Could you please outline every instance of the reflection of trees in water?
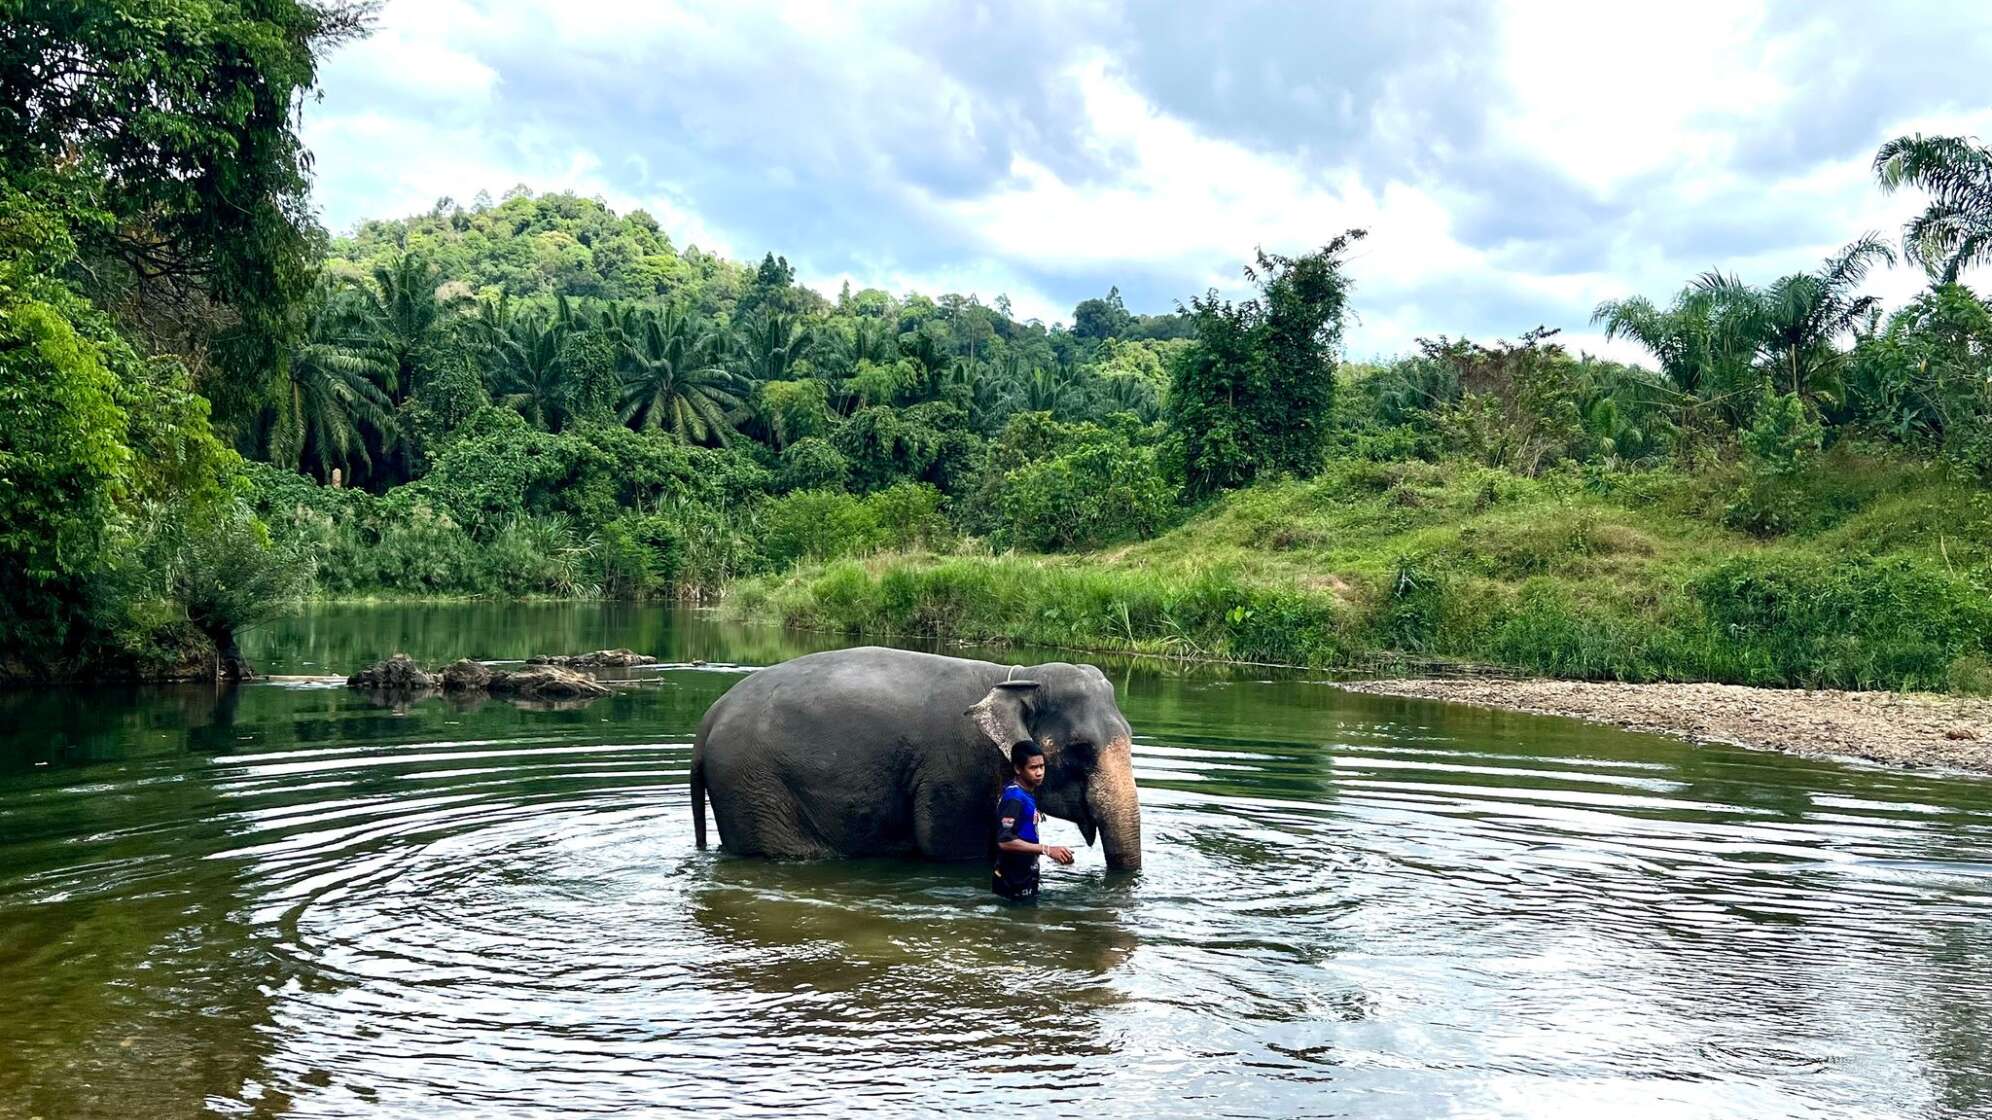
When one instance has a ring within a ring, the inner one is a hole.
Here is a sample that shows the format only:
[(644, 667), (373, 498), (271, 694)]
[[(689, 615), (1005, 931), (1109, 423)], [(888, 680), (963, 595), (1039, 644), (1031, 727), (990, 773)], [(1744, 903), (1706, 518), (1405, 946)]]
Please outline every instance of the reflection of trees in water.
[(80, 749), (77, 755), (57, 759), (86, 769), (37, 771), (52, 785), (87, 780), (92, 789), (50, 789), (25, 798), (18, 782), (0, 781), (9, 826), (0, 847), (0, 1101), (28, 1116), (201, 1115), (212, 1096), (230, 1097), (265, 1079), (271, 994), (284, 984), (264, 941), (245, 926), (248, 901), (239, 864), (203, 857), (229, 845), (234, 828), (213, 769), (184, 758), (185, 739), (231, 719), (233, 702), (207, 688), (157, 691), (147, 705), (79, 705), (61, 721), (38, 709), (36, 727)]
[(888, 1061), (897, 1054), (928, 1070), (935, 1052), (954, 1054), (976, 1072), (1002, 1072), (1016, 1057), (1022, 1039), (1035, 1059), (1108, 1054), (1119, 1045), (1103, 1028), (1103, 1013), (1125, 999), (1114, 978), (1138, 944), (1112, 898), (1047, 900), (1036, 908), (998, 905), (985, 891), (987, 870), (971, 865), (941, 868), (887, 861), (788, 864), (720, 858), (707, 861), (690, 899), (691, 913), (708, 944), (693, 949), (691, 966), (726, 989), (759, 997), (740, 1007), (732, 1027), (756, 1036), (848, 1043), (863, 1061)]
[(55, 687), (42, 689), (0, 689), (0, 726), (10, 730), (0, 741), (0, 774), (43, 766), (55, 769), (84, 764), (177, 755), (185, 750), (190, 739), (233, 717), (235, 686), (214, 684), (177, 684), (156, 686)]

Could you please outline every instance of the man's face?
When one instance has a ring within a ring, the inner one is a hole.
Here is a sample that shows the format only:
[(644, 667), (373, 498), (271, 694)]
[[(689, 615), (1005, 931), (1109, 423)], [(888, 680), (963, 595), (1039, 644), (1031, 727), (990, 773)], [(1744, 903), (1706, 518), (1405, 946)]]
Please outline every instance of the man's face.
[(1028, 789), (1034, 789), (1042, 784), (1046, 771), (1046, 761), (1044, 756), (1036, 755), (1027, 759), (1018, 773), (1018, 780)]

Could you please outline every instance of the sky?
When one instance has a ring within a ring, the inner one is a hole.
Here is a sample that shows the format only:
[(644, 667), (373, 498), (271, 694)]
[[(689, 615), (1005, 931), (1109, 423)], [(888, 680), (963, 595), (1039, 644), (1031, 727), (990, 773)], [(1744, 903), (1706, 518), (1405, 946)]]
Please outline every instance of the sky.
[[(1911, 131), (1992, 135), (1992, 5), (1960, 3), (1486, 3), (1141, 4), (1014, 0), (1000, 4), (669, 3), (643, 0), (389, 0), (374, 34), (331, 55), (304, 121), (320, 218), (334, 231), (520, 185), (599, 196), (618, 211), (646, 208), (676, 242), (750, 261), (779, 252), (811, 286), (1008, 295), (1018, 316), (1069, 322), (1073, 305), (1117, 285), (1131, 311), (1161, 313), (1210, 288), (1239, 296), (1253, 249), (1301, 253), (1354, 226), (1370, 232), (1351, 254), (1350, 357), (1400, 354), (1421, 337), (1514, 338), (1538, 324), (1561, 328), (1572, 347), (1629, 359), (1640, 352), (1600, 337), (1588, 320), (1598, 301), (1638, 293), (1662, 300), (1710, 268), (1759, 282), (1811, 266), (1866, 231), (1896, 238), (1920, 198), (1877, 189), (1869, 163), (1882, 140)], [(1925, 282), (1904, 266), (1872, 277), (1869, 289), (1895, 305)]]

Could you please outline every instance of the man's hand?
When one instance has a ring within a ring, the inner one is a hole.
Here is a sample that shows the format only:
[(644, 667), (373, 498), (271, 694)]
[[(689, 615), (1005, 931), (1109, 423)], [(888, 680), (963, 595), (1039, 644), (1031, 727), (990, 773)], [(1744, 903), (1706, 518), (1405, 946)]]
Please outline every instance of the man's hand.
[(1063, 865), (1071, 865), (1075, 859), (1074, 854), (1070, 848), (1061, 846), (1045, 846), (1043, 854), (1047, 856), (1057, 863)]

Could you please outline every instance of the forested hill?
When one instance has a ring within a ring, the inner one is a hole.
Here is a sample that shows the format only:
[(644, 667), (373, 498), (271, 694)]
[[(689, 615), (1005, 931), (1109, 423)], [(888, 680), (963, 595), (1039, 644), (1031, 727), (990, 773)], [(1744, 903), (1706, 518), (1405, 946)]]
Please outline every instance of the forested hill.
[(798, 282), (787, 260), (770, 253), (755, 267), (675, 244), (646, 212), (617, 215), (598, 200), (514, 189), (495, 205), (482, 195), (468, 209), (445, 201), (423, 216), (367, 223), (332, 243), (313, 321), (316, 348), (293, 371), (295, 385), (258, 417), (236, 417), (238, 438), (251, 454), (378, 490), (412, 479), (408, 426), (391, 420), (437, 369), (459, 359), (475, 365), (493, 401), (512, 405), (536, 425), (557, 431), (587, 409), (586, 396), (633, 428), (660, 428), (698, 445), (719, 446), (741, 435), (778, 453), (798, 439), (827, 434), (827, 422), (866, 407), (900, 407), (942, 401), (962, 409), (972, 429), (991, 436), (1017, 411), (1054, 411), (1099, 417), (1123, 411), (1149, 421), (1159, 416), (1168, 362), (1193, 329), (1188, 316), (1131, 314), (1114, 291), (1076, 305), (1070, 327), (1014, 319), (1006, 299), (844, 289), (834, 301)]
[[(325, 48), (365, 30), (371, 4), (213, 1), (126, 22), (75, 4), (0, 24), (0, 247), (0, 677), (232, 672), (234, 632), (307, 595), (708, 597), (846, 631), (1008, 637), (1334, 665), (1375, 657), (1468, 658), (1561, 675), (1992, 690), (1992, 310), (1960, 279), (1992, 258), (1992, 153), (1966, 138), (1899, 137), (1876, 152), (1878, 187), (1926, 191), (1929, 205), (1898, 241), (1862, 235), (1814, 267), (1766, 278), (1711, 271), (1671, 293), (1629, 294), (1598, 307), (1593, 322), (1651, 355), (1640, 367), (1568, 351), (1552, 325), (1516, 324), (1513, 342), (1432, 337), (1387, 363), (1344, 363), (1340, 328), (1360, 296), (1342, 269), (1356, 229), (1295, 255), (1240, 253), (1250, 299), (1187, 292), (1177, 313), (1137, 315), (1111, 291), (1074, 307), (1069, 326), (1017, 320), (1002, 296), (808, 290), (774, 253), (750, 266), (679, 245), (650, 218), (570, 195), (516, 191), (326, 238), (309, 224), (309, 158), (294, 130)], [(1905, 256), (1929, 267), (1930, 287), (1888, 315), (1862, 288), (1872, 265)]]

